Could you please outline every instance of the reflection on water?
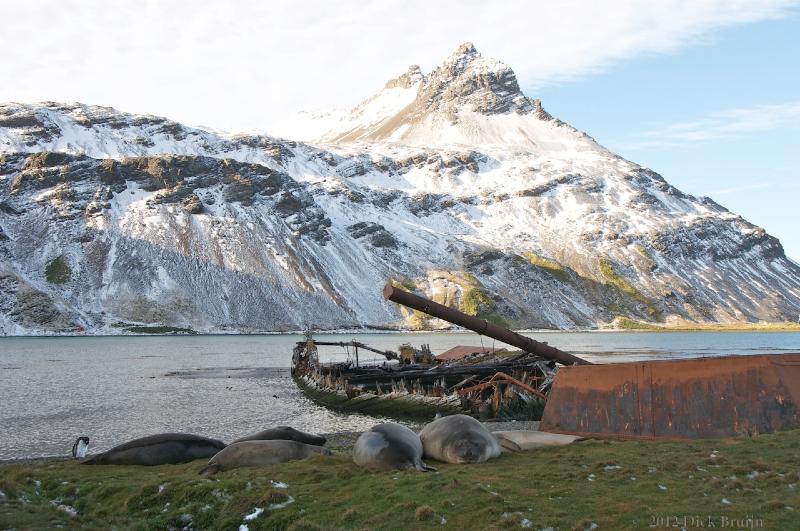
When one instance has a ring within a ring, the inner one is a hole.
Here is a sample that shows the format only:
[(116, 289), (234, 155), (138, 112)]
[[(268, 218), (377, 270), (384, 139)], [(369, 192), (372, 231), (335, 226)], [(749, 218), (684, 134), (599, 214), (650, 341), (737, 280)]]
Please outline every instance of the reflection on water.
[[(84, 337), (76, 338), (0, 338), (0, 459), (53, 455), (68, 455), (76, 436), (90, 436), (93, 451), (103, 450), (128, 439), (159, 432), (188, 432), (230, 440), (271, 426), (288, 424), (303, 430), (322, 432), (365, 429), (375, 423), (374, 417), (335, 414), (308, 401), (298, 392), (288, 372), (292, 346), (302, 337), (297, 335), (257, 336)], [(734, 354), (755, 354), (800, 351), (800, 332), (741, 333), (541, 332), (528, 335), (597, 363)], [(380, 349), (396, 349), (399, 343), (430, 344), (434, 354), (463, 344), (506, 347), (473, 333), (398, 333), (318, 335), (319, 341), (346, 341), (353, 338)], [(323, 359), (346, 359), (348, 353), (339, 348), (323, 352)], [(378, 355), (360, 351), (358, 359), (380, 361)]]

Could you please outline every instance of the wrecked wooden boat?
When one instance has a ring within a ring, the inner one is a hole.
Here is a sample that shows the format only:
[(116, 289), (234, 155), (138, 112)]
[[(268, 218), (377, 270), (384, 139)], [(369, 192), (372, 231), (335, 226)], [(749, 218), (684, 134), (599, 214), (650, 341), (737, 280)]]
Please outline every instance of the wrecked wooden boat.
[[(544, 403), (544, 394), (551, 383), (555, 363), (536, 354), (478, 347), (457, 347), (435, 357), (426, 344), (417, 349), (408, 344), (400, 345), (397, 351), (376, 349), (358, 341), (336, 342), (315, 341), (308, 333), (306, 339), (297, 343), (292, 356), (292, 376), (302, 391), (315, 402), (335, 410), (409, 419), (429, 419), (436, 414), (466, 413), (482, 418), (524, 419), (535, 420), (540, 418)], [(320, 362), (321, 349), (338, 348), (346, 354), (346, 361)], [(382, 361), (366, 363), (359, 359), (359, 351), (376, 353), (383, 357)]]
[(540, 390), (546, 392), (546, 403), (539, 429), (543, 431), (589, 437), (635, 439), (687, 439), (759, 434), (800, 427), (800, 354), (747, 355), (607, 364), (595, 364), (490, 323), (397, 288), (388, 283), (384, 289), (384, 298), (517, 347), (526, 352), (531, 352), (559, 364), (552, 385)]

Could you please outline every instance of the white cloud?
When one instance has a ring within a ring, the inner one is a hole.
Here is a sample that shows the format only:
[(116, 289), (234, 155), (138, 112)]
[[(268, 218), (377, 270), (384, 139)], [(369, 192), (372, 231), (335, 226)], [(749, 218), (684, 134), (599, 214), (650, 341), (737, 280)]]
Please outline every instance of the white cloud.
[(780, 104), (760, 105), (745, 108), (731, 109), (715, 113), (705, 118), (694, 121), (676, 123), (658, 130), (647, 131), (641, 134), (642, 141), (625, 146), (626, 150), (648, 149), (727, 138), (733, 138), (764, 131), (796, 126), (800, 125), (800, 101)]
[(719, 28), (785, 16), (794, 0), (688, 0), (587, 2), (578, 0), (556, 2), (452, 0), (305, 2), (236, 0), (205, 2), (141, 0), (131, 1), (21, 0), (0, 3), (1, 101), (65, 100), (112, 105), (123, 110), (161, 114), (192, 123), (228, 128), (267, 128), (271, 122), (300, 110), (355, 104), (415, 62), (428, 71), (464, 41), (472, 41), (485, 55), (502, 59), (516, 69), (522, 85), (531, 87), (596, 72), (619, 60), (645, 53), (666, 52), (691, 44)]
[(728, 187), (715, 190), (711, 192), (711, 196), (738, 194), (740, 193), (766, 189), (771, 187), (771, 183), (756, 183), (752, 184), (747, 184), (739, 186)]

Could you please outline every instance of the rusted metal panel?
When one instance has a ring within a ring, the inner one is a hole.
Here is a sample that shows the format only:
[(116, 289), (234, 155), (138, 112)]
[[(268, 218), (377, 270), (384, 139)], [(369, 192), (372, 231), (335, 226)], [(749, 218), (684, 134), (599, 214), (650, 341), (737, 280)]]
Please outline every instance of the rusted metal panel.
[(702, 438), (773, 432), (779, 429), (800, 427), (800, 354), (738, 356), (565, 367), (560, 368), (549, 394), (540, 429), (545, 431), (586, 436), (652, 439), (657, 438)]

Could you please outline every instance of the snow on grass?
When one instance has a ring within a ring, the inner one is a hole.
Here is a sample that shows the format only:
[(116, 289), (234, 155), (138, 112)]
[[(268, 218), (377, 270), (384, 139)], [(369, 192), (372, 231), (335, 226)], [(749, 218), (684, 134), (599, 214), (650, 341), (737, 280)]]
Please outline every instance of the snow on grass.
[(294, 497), (290, 496), (289, 496), (287, 500), (283, 502), (279, 503), (272, 504), (268, 506), (268, 510), (272, 511), (273, 510), (277, 510), (282, 509), (294, 503), (295, 501)]
[(56, 506), (57, 511), (58, 510), (64, 512), (70, 516), (72, 517), (76, 517), (78, 513), (77, 514), (77, 510), (73, 507), (68, 505), (60, 504)]
[(265, 510), (264, 508), (256, 507), (252, 512), (244, 516), (244, 521), (250, 521), (254, 520), (260, 516), (264, 511)]

